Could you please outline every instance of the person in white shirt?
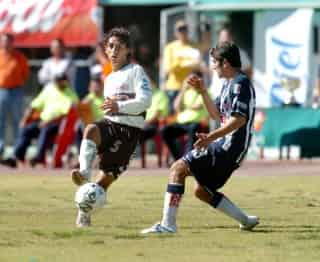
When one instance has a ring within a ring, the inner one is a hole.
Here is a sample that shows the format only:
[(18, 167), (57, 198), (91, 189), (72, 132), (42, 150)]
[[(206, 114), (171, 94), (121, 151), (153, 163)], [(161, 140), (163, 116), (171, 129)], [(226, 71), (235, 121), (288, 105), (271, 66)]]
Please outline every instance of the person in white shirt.
[[(90, 181), (92, 169), (92, 164), (96, 156), (99, 155), (99, 166), (100, 172), (95, 185), (106, 191), (122, 172), (126, 170), (130, 159), (140, 138), (144, 124), (144, 118), (145, 112), (151, 104), (151, 100), (152, 94), (150, 82), (146, 74), (140, 65), (130, 63), (130, 32), (124, 28), (113, 28), (106, 36), (104, 43), (105, 51), (109, 58), (112, 64), (112, 72), (108, 75), (104, 81), (104, 94), (105, 100), (102, 107), (105, 113), (105, 118), (102, 120), (89, 125), (85, 128), (81, 145), (79, 159), (80, 168), (72, 170), (71, 174), (73, 182), (79, 186)], [(90, 226), (90, 213), (79, 208), (76, 224), (79, 227)]]
[(68, 78), (72, 83), (74, 77), (75, 69), (70, 58), (67, 57), (65, 53), (65, 47), (63, 41), (60, 39), (54, 39), (51, 43), (50, 47), (50, 51), (52, 56), (44, 61), (38, 73), (38, 80), (40, 84), (44, 86), (48, 83), (54, 81), (55, 77), (62, 74), (66, 72)]

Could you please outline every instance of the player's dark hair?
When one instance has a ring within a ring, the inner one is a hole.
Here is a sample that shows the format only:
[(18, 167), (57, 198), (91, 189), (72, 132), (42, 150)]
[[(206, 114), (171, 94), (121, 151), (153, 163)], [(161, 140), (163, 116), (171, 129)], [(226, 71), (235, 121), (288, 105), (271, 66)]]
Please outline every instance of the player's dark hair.
[(232, 67), (237, 68), (241, 68), (241, 64), (240, 53), (239, 49), (234, 43), (226, 42), (221, 42), (223, 43), (218, 43), (216, 47), (210, 50), (210, 54), (213, 58), (219, 62), (222, 62), (224, 59), (228, 61)]
[[(106, 47), (108, 44), (109, 39), (112, 37), (116, 37), (119, 39), (120, 43), (124, 44), (127, 48), (130, 48), (131, 46), (130, 31), (123, 27), (118, 27), (112, 29), (107, 33), (102, 42), (104, 47)], [(128, 58), (127, 56), (128, 61), (130, 60), (132, 55), (130, 50), (129, 54), (128, 52)]]
[(125, 28), (121, 27), (117, 27), (110, 30), (106, 35), (103, 40), (103, 44), (105, 47), (108, 43), (108, 40), (112, 37), (116, 37), (119, 39), (120, 43), (124, 44), (126, 47), (130, 48), (130, 32)]

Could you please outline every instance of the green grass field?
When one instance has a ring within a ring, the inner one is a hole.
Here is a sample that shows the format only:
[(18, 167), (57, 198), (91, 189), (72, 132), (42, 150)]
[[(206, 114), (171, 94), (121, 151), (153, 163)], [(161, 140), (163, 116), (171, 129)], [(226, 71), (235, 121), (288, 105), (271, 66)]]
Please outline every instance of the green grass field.
[(93, 216), (93, 227), (86, 229), (75, 229), (74, 224), (76, 210), (73, 203), (73, 197), (76, 187), (72, 185), (66, 175), (1, 175), (0, 192), (0, 262), (17, 262), (114, 261), (119, 262), (150, 261), (154, 262), (175, 261), (187, 262), (224, 261), (228, 262), (235, 261), (273, 262), (320, 261), (320, 198), (319, 194), (320, 176), (233, 176), (223, 191), (236, 203), (247, 211), (260, 217), (261, 224), (252, 232), (241, 232), (235, 222), (195, 199), (192, 195), (193, 179), (189, 178), (185, 196), (179, 212), (178, 220), (179, 232), (174, 235), (160, 235), (146, 236), (138, 234), (140, 230), (151, 225), (160, 219), (164, 192), (167, 181), (167, 176), (128, 175), (140, 172), (136, 169), (121, 177), (108, 191), (108, 205)]

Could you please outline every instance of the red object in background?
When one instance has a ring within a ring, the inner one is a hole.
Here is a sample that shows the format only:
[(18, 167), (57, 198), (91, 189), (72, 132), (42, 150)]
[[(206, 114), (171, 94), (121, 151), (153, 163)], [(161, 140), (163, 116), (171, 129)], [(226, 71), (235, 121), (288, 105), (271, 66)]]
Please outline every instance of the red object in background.
[(262, 130), (264, 122), (265, 122), (266, 118), (265, 113), (262, 111), (258, 110), (255, 115), (253, 126), (254, 131), (259, 132)]
[(66, 117), (64, 117), (59, 127), (59, 130), (57, 135), (55, 139), (55, 144), (53, 152), (53, 167), (56, 168), (61, 168), (63, 165), (62, 158), (63, 156), (66, 152), (69, 146), (74, 142), (76, 134), (76, 129), (79, 118), (78, 110), (74, 107), (72, 107)]
[(98, 39), (97, 6), (97, 0), (40, 0), (17, 1), (15, 0), (0, 0), (0, 33), (4, 32), (13, 34), (15, 37), (15, 45), (19, 47), (44, 47), (49, 46), (52, 39), (59, 38), (63, 39), (67, 46), (86, 46), (95, 45)]

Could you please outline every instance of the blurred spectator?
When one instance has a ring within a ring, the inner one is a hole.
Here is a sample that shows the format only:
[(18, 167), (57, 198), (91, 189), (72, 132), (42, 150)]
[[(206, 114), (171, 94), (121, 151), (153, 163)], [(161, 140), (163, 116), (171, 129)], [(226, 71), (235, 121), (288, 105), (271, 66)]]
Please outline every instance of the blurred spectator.
[(93, 64), (90, 69), (90, 76), (94, 78), (96, 78), (100, 75), (102, 78), (103, 79), (109, 74), (110, 74), (112, 70), (112, 66), (110, 61), (107, 56), (104, 50), (102, 43), (98, 43), (98, 44), (95, 49), (94, 58)]
[[(252, 75), (252, 69), (251, 62), (248, 55), (243, 49), (239, 48), (241, 61), (242, 67), (241, 65), (241, 69), (250, 79)], [(227, 25), (225, 25), (225, 26), (221, 28), (218, 34), (218, 43), (227, 42), (234, 42), (234, 40), (231, 28)], [(212, 79), (211, 92), (214, 98), (216, 95), (220, 94), (220, 92), (222, 88), (223, 82), (226, 80), (222, 78), (219, 78), (215, 71)]]
[(165, 92), (164, 91), (159, 89), (153, 81), (152, 82), (151, 84), (152, 88), (152, 103), (148, 110), (147, 110), (144, 129), (143, 128), (142, 141), (143, 142), (153, 137), (157, 134), (159, 127), (160, 122), (166, 118), (168, 116), (169, 112), (169, 101), (167, 96)]
[(1, 156), (4, 150), (5, 129), (7, 126), (7, 116), (11, 114), (12, 122), (12, 128), (13, 138), (17, 140), (19, 127), (19, 123), (23, 110), (24, 99), (23, 86), (29, 75), (29, 66), (26, 57), (19, 51), (14, 48), (14, 39), (12, 35), (8, 34), (4, 34), (0, 36), (0, 154)]
[(200, 33), (200, 37), (199, 46), (201, 52), (202, 62), (200, 68), (200, 69), (203, 74), (203, 78), (206, 85), (206, 86), (210, 86), (212, 77), (212, 70), (210, 70), (210, 50), (212, 46), (212, 34), (211, 25), (207, 22), (203, 22), (202, 24), (201, 22), (199, 29)]
[[(191, 88), (185, 83), (179, 93), (174, 102), (174, 108), (176, 113), (176, 117), (175, 122), (164, 127), (161, 132), (163, 139), (167, 145), (172, 155), (175, 160), (179, 159), (183, 155), (184, 151), (179, 150), (182, 148), (178, 145), (178, 137), (185, 135), (188, 135), (187, 142), (185, 149), (187, 151), (191, 150), (196, 139), (196, 134), (201, 126), (202, 122), (206, 121), (208, 115), (206, 110), (201, 96), (195, 89)], [(199, 76), (202, 76), (201, 73), (198, 73)]]
[(46, 150), (51, 143), (52, 146), (52, 140), (57, 133), (59, 128), (59, 125), (63, 117), (66, 116), (73, 104), (78, 103), (78, 98), (73, 89), (70, 86), (66, 74), (56, 76), (54, 81), (46, 85), (38, 95), (31, 103), (30, 107), (26, 109), (25, 113), (20, 124), (21, 130), (15, 145), (14, 150), (13, 157), (1, 160), (0, 163), (14, 168), (17, 167), (17, 160), (24, 161), (25, 159), (26, 152), (32, 141), (32, 139), (38, 138), (36, 157), (30, 160), (30, 164), (33, 166), (39, 163), (45, 163), (45, 154)]
[(104, 116), (104, 112), (101, 108), (102, 105), (104, 100), (103, 89), (103, 83), (100, 77), (96, 76), (91, 78), (89, 85), (89, 92), (85, 98), (81, 101), (82, 104), (86, 104), (90, 105), (90, 107), (92, 115), (92, 119), (93, 121), (97, 121), (101, 120)]
[(194, 70), (199, 68), (201, 60), (201, 56), (200, 51), (195, 44), (190, 41), (188, 37), (188, 26), (184, 20), (178, 20), (175, 25), (175, 34), (176, 40), (169, 43), (165, 46), (164, 51), (163, 60), (164, 70), (166, 77), (165, 89), (168, 95), (170, 103), (170, 113), (173, 113), (173, 102), (179, 91), (182, 87), (184, 79)]
[[(103, 86), (103, 82), (100, 74), (95, 74), (91, 76), (88, 90), (89, 92), (81, 101), (78, 108), (79, 114), (80, 119), (82, 120), (80, 125), (77, 131), (76, 140), (76, 144), (79, 152), (81, 143), (84, 127), (89, 124), (100, 120), (104, 118), (104, 113), (101, 107), (104, 101)], [(78, 161), (76, 161), (77, 166)]]
[(50, 47), (50, 51), (52, 56), (44, 61), (38, 73), (38, 77), (39, 83), (43, 86), (54, 80), (56, 76), (60, 75), (65, 72), (67, 75), (70, 82), (73, 83), (74, 78), (75, 74), (75, 68), (73, 64), (71, 58), (66, 57), (65, 46), (61, 39), (54, 39), (51, 43)]

